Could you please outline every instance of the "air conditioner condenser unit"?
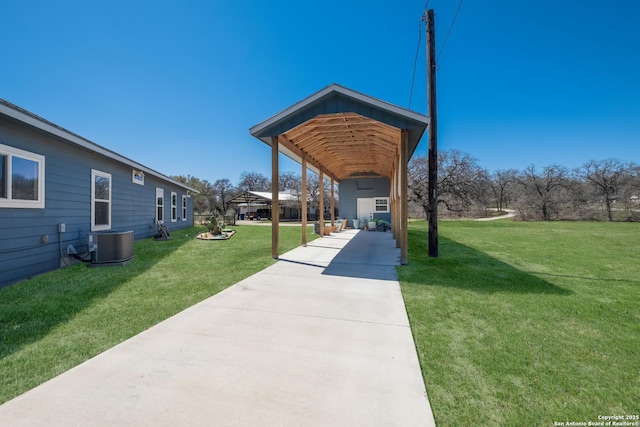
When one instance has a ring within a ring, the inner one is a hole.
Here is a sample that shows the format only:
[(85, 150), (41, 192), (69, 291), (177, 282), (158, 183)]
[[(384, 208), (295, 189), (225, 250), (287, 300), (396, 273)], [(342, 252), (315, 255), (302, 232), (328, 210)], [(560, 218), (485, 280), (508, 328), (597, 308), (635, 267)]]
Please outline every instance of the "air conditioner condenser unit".
[(91, 252), (91, 262), (90, 266), (104, 266), (123, 265), (131, 261), (134, 255), (134, 231), (126, 231), (124, 232), (110, 232), (94, 233), (89, 235), (89, 249)]

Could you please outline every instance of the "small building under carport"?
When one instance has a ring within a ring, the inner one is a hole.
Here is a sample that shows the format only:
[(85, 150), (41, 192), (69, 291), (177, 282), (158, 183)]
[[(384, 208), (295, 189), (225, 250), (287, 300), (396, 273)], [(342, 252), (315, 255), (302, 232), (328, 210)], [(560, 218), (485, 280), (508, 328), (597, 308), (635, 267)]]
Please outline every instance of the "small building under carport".
[[(339, 209), (341, 216), (351, 219), (361, 216), (388, 216), (397, 245), (400, 249), (401, 264), (406, 264), (408, 259), (407, 206), (407, 165), (429, 123), (429, 119), (421, 114), (360, 93), (336, 84), (332, 84), (251, 128), (249, 133), (271, 147), (272, 167), (272, 200), (278, 200), (278, 154), (282, 153), (302, 165), (302, 188), (306, 188), (306, 170), (310, 169), (319, 174), (323, 187), (325, 178), (330, 180), (331, 204), (334, 204), (334, 185), (339, 183), (340, 203)], [(279, 258), (278, 216), (272, 215), (272, 257)], [(306, 212), (303, 212), (302, 243), (306, 245)], [(320, 235), (324, 234), (324, 222), (320, 221)], [(320, 197), (320, 211), (324, 210), (323, 201)], [(331, 207), (331, 222), (335, 221)]]

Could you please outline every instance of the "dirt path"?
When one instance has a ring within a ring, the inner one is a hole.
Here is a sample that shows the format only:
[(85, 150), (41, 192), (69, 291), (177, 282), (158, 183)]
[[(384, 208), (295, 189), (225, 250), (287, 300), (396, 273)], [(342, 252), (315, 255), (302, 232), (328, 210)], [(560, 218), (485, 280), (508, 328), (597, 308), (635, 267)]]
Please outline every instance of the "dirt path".
[(504, 209), (504, 211), (508, 213), (503, 215), (493, 217), (483, 218), (477, 219), (477, 221), (489, 221), (502, 219), (511, 218), (515, 216), (515, 211), (511, 209)]

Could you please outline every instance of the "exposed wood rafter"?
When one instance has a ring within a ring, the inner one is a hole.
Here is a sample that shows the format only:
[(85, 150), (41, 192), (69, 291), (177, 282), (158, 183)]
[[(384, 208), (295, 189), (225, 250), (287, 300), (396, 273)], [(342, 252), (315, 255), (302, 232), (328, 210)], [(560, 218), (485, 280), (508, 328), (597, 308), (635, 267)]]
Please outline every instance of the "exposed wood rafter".
[(278, 141), (298, 156), (307, 158), (309, 163), (337, 181), (352, 177), (389, 177), (394, 171), (394, 158), (392, 154), (397, 148), (400, 138), (400, 130), (391, 126), (355, 113), (336, 113), (317, 116), (283, 133)]

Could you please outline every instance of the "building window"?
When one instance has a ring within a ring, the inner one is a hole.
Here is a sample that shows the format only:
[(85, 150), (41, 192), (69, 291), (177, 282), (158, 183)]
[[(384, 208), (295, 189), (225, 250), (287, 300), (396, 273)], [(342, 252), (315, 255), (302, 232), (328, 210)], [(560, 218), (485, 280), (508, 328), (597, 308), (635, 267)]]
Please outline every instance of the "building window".
[(375, 212), (378, 213), (388, 213), (389, 211), (389, 198), (387, 197), (385, 198), (375, 198)]
[(175, 192), (171, 192), (171, 222), (176, 222), (177, 220), (177, 195)]
[(160, 188), (156, 188), (156, 222), (159, 223), (163, 223), (164, 219), (164, 189)]
[(187, 221), (187, 197), (186, 195), (182, 195), (182, 221)]
[(91, 196), (92, 200), (91, 211), (91, 230), (96, 231), (107, 230), (111, 229), (111, 205), (112, 183), (111, 174), (95, 170), (92, 170), (91, 177), (92, 181)]
[(0, 207), (19, 208), (44, 208), (44, 168), (45, 160), (44, 156), (0, 144)]
[(143, 171), (132, 169), (132, 182), (139, 185), (144, 185), (144, 178), (145, 176)]
[(356, 183), (357, 187), (357, 190), (370, 190), (374, 189), (374, 180), (372, 179), (357, 179)]

